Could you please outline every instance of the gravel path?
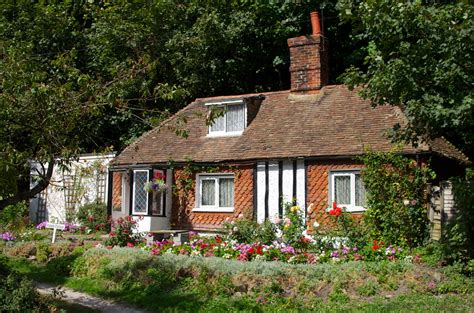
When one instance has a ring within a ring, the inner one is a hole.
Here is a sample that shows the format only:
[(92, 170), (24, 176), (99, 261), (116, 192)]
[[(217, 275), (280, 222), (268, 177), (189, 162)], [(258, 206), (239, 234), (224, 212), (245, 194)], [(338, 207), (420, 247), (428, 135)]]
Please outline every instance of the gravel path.
[[(126, 313), (141, 313), (146, 311), (137, 309), (133, 307), (119, 303), (103, 299), (96, 297), (80, 292), (75, 291), (69, 288), (61, 287), (60, 290), (61, 295), (60, 299), (67, 302), (79, 304), (88, 307), (107, 313), (123, 312)], [(59, 286), (49, 284), (41, 283), (36, 283), (36, 286), (40, 294), (54, 294), (53, 290), (58, 288)]]

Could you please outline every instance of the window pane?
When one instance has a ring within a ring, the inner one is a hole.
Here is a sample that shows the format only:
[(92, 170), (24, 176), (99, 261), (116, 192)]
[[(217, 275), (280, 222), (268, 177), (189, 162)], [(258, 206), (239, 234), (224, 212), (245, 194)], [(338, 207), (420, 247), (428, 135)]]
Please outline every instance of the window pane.
[(137, 171), (139, 172), (134, 172), (134, 191), (135, 203), (134, 212), (139, 213), (146, 213), (147, 211), (148, 193), (144, 188), (145, 184), (148, 180), (148, 172), (146, 171)]
[(334, 176), (334, 194), (335, 192), (334, 198), (337, 204), (341, 204), (350, 205), (351, 203), (350, 198), (351, 200), (350, 189), (350, 180), (351, 180), (349, 175), (345, 176)]
[(233, 178), (223, 178), (219, 179), (219, 206), (222, 207), (233, 207), (234, 199), (233, 200), (234, 194), (234, 183)]
[(231, 105), (227, 106), (226, 118), (227, 122), (227, 132), (238, 131), (242, 131), (244, 128), (244, 106), (245, 105), (242, 104), (238, 105)]
[(365, 188), (362, 181), (361, 176), (360, 174), (355, 174), (355, 201), (356, 201), (355, 205), (364, 207), (366, 204), (366, 193)]
[(224, 131), (225, 131), (225, 114), (221, 116), (220, 116), (215, 119), (213, 124), (211, 126), (211, 132)]
[(202, 179), (204, 180), (201, 181), (202, 187), (202, 193), (201, 198), (202, 196), (201, 203), (203, 205), (215, 205), (215, 180)]

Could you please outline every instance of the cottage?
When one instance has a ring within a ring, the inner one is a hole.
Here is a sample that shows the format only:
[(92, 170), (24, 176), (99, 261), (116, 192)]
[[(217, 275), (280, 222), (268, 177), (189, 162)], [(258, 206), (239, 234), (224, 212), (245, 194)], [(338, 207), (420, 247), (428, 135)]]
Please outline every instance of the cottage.
[[(109, 213), (114, 217), (127, 215), (142, 216), (139, 225), (140, 232), (161, 229), (192, 229), (202, 231), (213, 231), (220, 228), (225, 219), (244, 214), (260, 222), (283, 215), (283, 201), (296, 201), (305, 211), (306, 223), (311, 226), (317, 213), (326, 210), (334, 200), (355, 214), (365, 211), (365, 191), (360, 175), (361, 163), (355, 159), (368, 147), (377, 151), (390, 151), (393, 147), (386, 135), (394, 124), (404, 124), (404, 116), (400, 108), (389, 106), (373, 107), (344, 85), (328, 85), (328, 41), (320, 32), (318, 13), (312, 13), (313, 34), (288, 39), (291, 61), (291, 90), (264, 93), (214, 97), (197, 99), (158, 127), (144, 134), (111, 162), (109, 178)], [(443, 164), (443, 169), (452, 169), (461, 161), (466, 161), (466, 157), (447, 141), (442, 138), (421, 143), (418, 147), (404, 146), (402, 152), (420, 161), (431, 158), (433, 165)], [(220, 112), (210, 125), (206, 124), (206, 117), (212, 116)], [(176, 135), (176, 130), (188, 132), (187, 138)], [(305, 210), (311, 202), (315, 207), (310, 213)], [(152, 179), (156, 190), (149, 187)]]

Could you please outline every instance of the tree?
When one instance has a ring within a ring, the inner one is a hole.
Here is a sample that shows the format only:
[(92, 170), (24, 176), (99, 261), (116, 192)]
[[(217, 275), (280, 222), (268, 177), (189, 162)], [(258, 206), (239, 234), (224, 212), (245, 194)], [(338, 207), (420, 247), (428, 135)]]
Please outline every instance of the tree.
[(469, 157), (474, 157), (474, 102), (473, 98), (474, 68), (473, 58), (474, 40), (474, 7), (466, 1), (396, 1), (386, 0), (378, 1), (340, 0), (338, 6), (342, 20), (351, 24), (353, 31), (353, 38), (363, 46), (358, 52), (365, 56), (365, 65), (350, 67), (343, 77), (344, 82), (351, 86), (362, 86), (361, 95), (372, 101), (373, 105), (389, 104), (399, 106), (403, 109), (407, 118), (407, 125), (395, 125), (395, 138), (416, 142), (421, 138), (430, 138), (444, 136), (458, 147)]
[[(287, 38), (310, 33), (309, 12), (319, 7), (320, 3), (262, 3), (250, 1), (233, 1), (217, 3), (210, 1), (191, 2), (187, 1), (122, 0), (110, 1), (103, 0), (53, 1), (5, 0), (0, 5), (0, 152), (3, 159), (0, 170), (7, 171), (15, 183), (0, 196), (0, 209), (8, 204), (29, 198), (48, 186), (51, 166), (56, 162), (66, 165), (81, 151), (101, 150), (112, 145), (117, 151), (195, 98), (216, 95), (269, 91), (289, 88), (289, 54), (286, 42)], [(345, 53), (336, 47), (347, 45), (347, 25), (339, 28), (334, 1), (328, 1), (325, 5), (327, 35), (334, 44), (332, 63), (340, 65)], [(33, 189), (29, 189), (29, 159), (40, 162), (38, 186)], [(335, 40), (336, 35), (344, 39)]]

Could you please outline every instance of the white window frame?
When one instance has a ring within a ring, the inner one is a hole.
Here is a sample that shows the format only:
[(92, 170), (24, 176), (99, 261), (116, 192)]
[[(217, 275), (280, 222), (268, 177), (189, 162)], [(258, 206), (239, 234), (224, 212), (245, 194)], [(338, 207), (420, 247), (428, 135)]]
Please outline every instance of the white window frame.
[(145, 212), (136, 212), (135, 209), (135, 197), (137, 188), (135, 176), (135, 173), (142, 172), (146, 172), (147, 176), (146, 182), (147, 181), (149, 181), (149, 170), (134, 170), (133, 173), (133, 182), (132, 209), (132, 215), (148, 215), (149, 205), (149, 198), (147, 194), (146, 203), (146, 208)]
[[(219, 179), (224, 178), (232, 178), (234, 181), (234, 189), (233, 191), (235, 196), (235, 177), (234, 174), (228, 173), (202, 173), (196, 175), (196, 201), (195, 208), (191, 211), (198, 212), (234, 212), (235, 202), (235, 198), (234, 196), (234, 207), (219, 207)], [(214, 200), (215, 205), (202, 205), (202, 180), (215, 180), (215, 202)]]
[[(212, 125), (209, 125), (208, 130), (208, 137), (217, 137), (234, 136), (238, 136), (242, 134), (247, 125), (247, 108), (246, 103), (242, 100), (231, 100), (227, 101), (207, 103), (206, 102), (206, 106), (218, 106), (224, 108), (225, 111), (223, 116), (224, 120), (224, 131), (212, 131)], [(243, 105), (244, 115), (244, 129), (240, 131), (227, 131), (227, 106), (231, 105)]]
[(329, 206), (328, 211), (332, 209), (332, 204), (335, 200), (335, 181), (334, 177), (341, 176), (350, 176), (350, 204), (336, 203), (340, 207), (345, 207), (347, 212), (361, 212), (366, 211), (365, 207), (355, 205), (355, 174), (361, 174), (360, 170), (335, 170), (329, 172), (330, 182), (329, 187), (330, 193), (329, 202)]

